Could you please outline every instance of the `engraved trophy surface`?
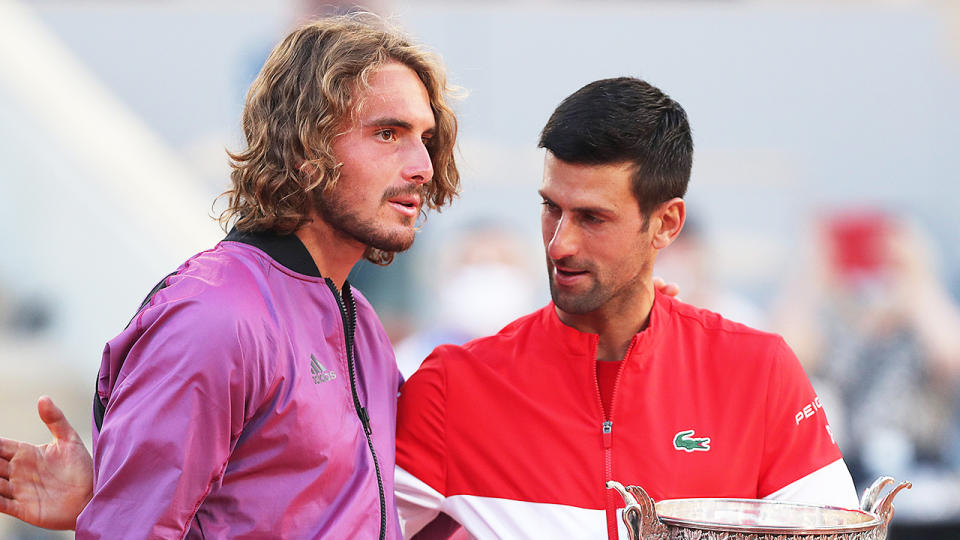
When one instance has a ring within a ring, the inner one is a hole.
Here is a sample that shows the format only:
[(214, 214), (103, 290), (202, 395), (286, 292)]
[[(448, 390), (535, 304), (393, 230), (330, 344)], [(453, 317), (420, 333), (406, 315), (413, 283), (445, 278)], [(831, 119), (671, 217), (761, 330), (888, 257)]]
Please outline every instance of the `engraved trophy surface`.
[(640, 486), (625, 486), (615, 481), (608, 482), (606, 487), (618, 491), (626, 503), (622, 518), (632, 540), (882, 540), (886, 538), (887, 528), (893, 516), (893, 499), (902, 489), (911, 487), (910, 482), (903, 482), (891, 488), (895, 481), (889, 477), (881, 477), (865, 490), (860, 501), (861, 509), (848, 509), (760, 500), (708, 498), (672, 499), (654, 502)]

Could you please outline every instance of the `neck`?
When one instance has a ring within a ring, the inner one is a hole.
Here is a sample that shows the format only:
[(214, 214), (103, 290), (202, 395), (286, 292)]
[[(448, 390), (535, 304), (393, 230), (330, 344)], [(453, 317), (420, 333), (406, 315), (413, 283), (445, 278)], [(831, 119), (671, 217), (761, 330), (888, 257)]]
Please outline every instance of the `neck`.
[(320, 274), (331, 279), (338, 289), (342, 289), (343, 285), (354, 265), (358, 262), (365, 252), (366, 246), (354, 239), (336, 230), (314, 213), (311, 221), (294, 232), (307, 249), (314, 261)]
[(654, 288), (650, 279), (646, 279), (639, 287), (628, 293), (620, 293), (602, 306), (588, 313), (578, 314), (566, 312), (557, 307), (555, 308), (559, 318), (565, 324), (582, 332), (597, 334), (599, 338), (597, 353), (597, 359), (603, 361), (618, 361), (624, 358), (634, 336), (647, 327), (654, 300)]

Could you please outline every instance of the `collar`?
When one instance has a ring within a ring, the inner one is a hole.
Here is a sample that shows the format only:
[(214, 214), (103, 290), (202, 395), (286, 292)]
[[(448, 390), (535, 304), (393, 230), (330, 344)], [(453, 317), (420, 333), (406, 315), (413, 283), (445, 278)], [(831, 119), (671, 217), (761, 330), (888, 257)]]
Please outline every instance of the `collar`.
[(295, 234), (280, 235), (272, 231), (243, 231), (233, 228), (223, 240), (247, 244), (261, 250), (278, 263), (292, 271), (308, 276), (323, 278), (308, 250)]
[[(596, 349), (599, 339), (599, 335), (578, 330), (563, 323), (557, 314), (555, 304), (551, 301), (542, 311), (543, 322), (548, 334), (559, 344), (567, 349), (569, 353), (591, 356), (591, 360), (595, 360)], [(655, 290), (654, 301), (649, 316), (648, 326), (634, 336), (631, 350), (629, 357), (637, 357), (644, 358), (649, 355), (669, 316), (673, 299)]]

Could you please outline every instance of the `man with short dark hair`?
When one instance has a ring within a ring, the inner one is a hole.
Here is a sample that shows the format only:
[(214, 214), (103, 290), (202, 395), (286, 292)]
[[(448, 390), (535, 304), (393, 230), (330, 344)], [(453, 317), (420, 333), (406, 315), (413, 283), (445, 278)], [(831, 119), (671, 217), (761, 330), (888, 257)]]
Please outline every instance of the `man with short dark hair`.
[(646, 82), (630, 77), (592, 82), (563, 101), (543, 129), (539, 145), (545, 149), (541, 219), (552, 304), (506, 326), (500, 333), (459, 346), (439, 346), (403, 387), (399, 405), (397, 444), (397, 496), (405, 537), (429, 526), (430, 531), (449, 530), (442, 522), (450, 517), (476, 538), (618, 538), (624, 532), (617, 517), (622, 497), (604, 487), (609, 479), (642, 486), (655, 499), (694, 497), (760, 498), (857, 507), (854, 488), (819, 401), (795, 356), (779, 336), (760, 332), (656, 292), (651, 280), (655, 256), (679, 235), (685, 219), (685, 193), (691, 170), (693, 143), (685, 112), (676, 102)]

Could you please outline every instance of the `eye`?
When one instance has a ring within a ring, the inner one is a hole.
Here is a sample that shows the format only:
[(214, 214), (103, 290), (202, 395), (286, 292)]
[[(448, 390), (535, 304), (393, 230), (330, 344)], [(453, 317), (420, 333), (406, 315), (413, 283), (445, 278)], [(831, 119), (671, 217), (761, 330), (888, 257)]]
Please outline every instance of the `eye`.
[(591, 224), (599, 224), (604, 222), (604, 219), (597, 216), (593, 214), (586, 214), (582, 217), (584, 221)]
[(431, 149), (433, 142), (433, 135), (429, 134), (426, 134), (421, 137), (422, 144), (426, 147)]
[(388, 142), (396, 140), (396, 132), (392, 129), (383, 129), (376, 132), (375, 136), (382, 141)]
[(551, 212), (557, 210), (557, 206), (551, 201), (547, 200), (543, 200), (541, 204), (544, 210), (546, 211), (550, 211)]

